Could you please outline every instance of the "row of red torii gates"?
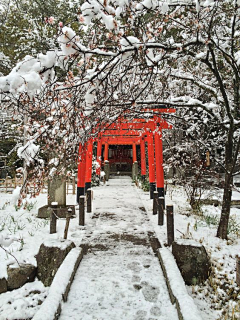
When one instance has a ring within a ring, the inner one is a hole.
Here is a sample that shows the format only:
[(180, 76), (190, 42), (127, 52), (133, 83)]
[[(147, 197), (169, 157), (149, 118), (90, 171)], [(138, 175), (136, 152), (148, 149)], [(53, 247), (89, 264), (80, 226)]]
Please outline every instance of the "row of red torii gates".
[[(175, 109), (163, 107), (159, 107), (158, 109), (144, 109), (144, 112), (148, 113), (148, 118), (138, 118), (130, 119), (126, 116), (118, 118), (114, 123), (105, 125), (99, 132), (97, 137), (89, 139), (84, 145), (80, 143), (79, 147), (78, 168), (77, 191), (77, 202), (79, 201), (79, 197), (85, 194), (87, 189), (91, 188), (92, 174), (93, 142), (97, 142), (97, 161), (99, 165), (95, 173), (100, 176), (102, 165), (109, 161), (109, 145), (132, 145), (133, 163), (137, 163), (137, 151), (136, 146), (140, 144), (141, 164), (141, 174), (144, 179), (147, 173), (146, 158), (146, 144), (147, 142), (148, 166), (148, 170), (150, 189), (150, 197), (152, 200), (154, 191), (158, 191), (158, 197), (164, 197), (164, 181), (163, 160), (162, 137), (162, 130), (173, 128), (161, 116), (162, 113), (174, 113)], [(102, 149), (104, 145), (104, 159), (102, 159)]]

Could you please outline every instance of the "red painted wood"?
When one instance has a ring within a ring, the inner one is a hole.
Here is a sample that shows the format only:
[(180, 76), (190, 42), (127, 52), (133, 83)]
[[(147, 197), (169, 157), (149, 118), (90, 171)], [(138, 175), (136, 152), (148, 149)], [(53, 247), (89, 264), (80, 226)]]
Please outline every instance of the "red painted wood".
[(87, 183), (91, 182), (92, 174), (92, 163), (93, 147), (93, 141), (94, 140), (90, 139), (87, 144), (86, 161), (86, 168), (85, 183)]
[[(136, 146), (137, 145), (141, 144), (141, 174), (146, 176), (146, 159), (145, 140), (143, 140), (145, 137), (148, 144), (149, 183), (154, 183), (157, 179), (157, 187), (162, 189), (164, 184), (163, 169), (162, 141), (158, 134), (163, 129), (170, 129), (173, 127), (160, 117), (162, 113), (172, 113), (176, 110), (172, 108), (150, 108), (146, 107), (141, 110), (152, 114), (149, 119), (137, 118), (129, 120), (126, 115), (121, 117), (111, 124), (106, 123), (106, 124), (97, 126), (94, 132), (100, 131), (97, 152), (97, 160), (100, 165), (101, 161), (101, 145), (105, 144), (104, 153), (104, 161), (109, 159), (109, 145), (132, 145), (133, 149), (133, 162), (137, 161)], [(87, 153), (88, 162), (86, 165), (86, 183), (91, 181), (90, 167), (89, 160), (92, 156), (92, 150)], [(155, 147), (156, 149), (154, 154), (154, 141), (155, 139)], [(97, 174), (100, 174), (100, 169), (97, 169)], [(155, 136), (153, 141), (153, 131)], [(92, 142), (90, 147), (92, 148)], [(89, 151), (89, 145), (87, 150)]]
[(133, 163), (137, 161), (137, 154), (136, 149), (136, 145), (134, 142), (132, 145), (133, 159)]
[(102, 136), (117, 136), (115, 137), (122, 136), (138, 136), (142, 133), (146, 131), (144, 130), (138, 130), (126, 129), (122, 130), (116, 129), (113, 129), (109, 130), (104, 130), (106, 131), (102, 132)]
[(82, 146), (82, 144), (79, 144), (79, 148), (78, 165), (78, 170), (77, 183), (77, 187), (83, 187), (83, 189), (85, 185), (85, 181), (86, 165), (86, 150), (85, 146)]
[(149, 181), (150, 183), (154, 183), (155, 181), (155, 169), (154, 152), (154, 147), (153, 134), (149, 133), (147, 138), (148, 146), (148, 155), (149, 173)]
[(164, 188), (164, 178), (163, 161), (163, 157), (162, 140), (162, 136), (161, 131), (160, 133), (156, 133), (154, 134), (155, 146), (155, 151), (156, 169), (156, 178), (157, 188)]
[[(109, 144), (106, 140), (105, 144), (104, 155), (104, 161), (108, 160), (107, 161), (109, 160), (109, 155), (108, 157), (109, 151)], [(103, 140), (104, 142), (104, 139)]]
[(137, 144), (140, 144), (140, 137), (134, 137), (134, 138), (130, 136), (128, 137), (115, 137), (104, 137), (103, 135), (102, 140), (102, 141), (105, 145), (107, 143), (110, 145), (132, 145), (133, 142)]
[(146, 107), (146, 108), (141, 109), (141, 111), (147, 112), (151, 113), (149, 112), (158, 113), (175, 113), (176, 111), (176, 109), (172, 108), (150, 108)]
[(141, 175), (145, 176), (146, 174), (146, 157), (145, 142), (144, 138), (141, 138), (140, 148), (141, 154)]

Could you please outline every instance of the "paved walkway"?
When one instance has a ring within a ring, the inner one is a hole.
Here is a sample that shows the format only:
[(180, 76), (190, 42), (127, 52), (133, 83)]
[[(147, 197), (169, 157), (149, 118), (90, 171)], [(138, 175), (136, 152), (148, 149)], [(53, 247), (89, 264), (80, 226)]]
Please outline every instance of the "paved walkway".
[(176, 308), (171, 304), (162, 272), (157, 258), (152, 249), (156, 244), (150, 223), (134, 185), (132, 185), (131, 178), (111, 179), (107, 186), (96, 188), (94, 192), (94, 213), (91, 221), (88, 225), (83, 244), (89, 249), (82, 261), (74, 279), (68, 298), (68, 302), (63, 305), (60, 320), (153, 320), (157, 319), (178, 320)]

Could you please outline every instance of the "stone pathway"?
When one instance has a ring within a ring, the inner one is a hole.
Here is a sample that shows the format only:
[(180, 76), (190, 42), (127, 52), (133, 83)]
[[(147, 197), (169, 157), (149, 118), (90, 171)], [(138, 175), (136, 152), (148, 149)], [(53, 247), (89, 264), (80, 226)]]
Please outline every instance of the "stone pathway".
[(111, 179), (107, 186), (94, 189), (94, 213), (90, 222), (86, 228), (86, 233), (82, 243), (83, 248), (88, 250), (82, 261), (74, 279), (68, 298), (68, 302), (63, 305), (60, 320), (154, 320), (178, 320), (176, 308), (170, 302), (164, 278), (158, 260), (153, 250), (157, 248), (158, 244), (152, 232), (152, 228), (142, 203), (130, 178), (126, 178)]

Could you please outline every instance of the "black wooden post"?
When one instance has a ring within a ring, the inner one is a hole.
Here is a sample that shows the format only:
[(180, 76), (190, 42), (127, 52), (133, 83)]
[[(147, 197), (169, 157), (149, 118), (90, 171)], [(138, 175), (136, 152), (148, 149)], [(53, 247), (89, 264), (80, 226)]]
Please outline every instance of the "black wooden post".
[(153, 215), (156, 215), (158, 210), (158, 191), (154, 191), (153, 196)]
[(164, 197), (159, 197), (158, 200), (158, 225), (161, 225), (161, 227), (164, 223), (164, 201), (165, 203)]
[(80, 225), (84, 226), (85, 224), (85, 196), (80, 196), (79, 199), (79, 225)]
[(56, 233), (56, 228), (57, 218), (57, 214), (56, 216), (57, 210), (56, 211), (58, 204), (57, 202), (52, 202), (51, 205), (52, 211), (51, 209), (50, 220), (50, 234)]
[(171, 245), (174, 240), (174, 222), (173, 207), (172, 205), (168, 205), (166, 206), (167, 216), (167, 238), (168, 246), (172, 246)]
[(88, 189), (87, 192), (87, 213), (93, 212), (92, 211), (92, 189)]

